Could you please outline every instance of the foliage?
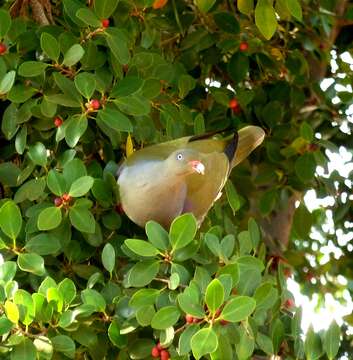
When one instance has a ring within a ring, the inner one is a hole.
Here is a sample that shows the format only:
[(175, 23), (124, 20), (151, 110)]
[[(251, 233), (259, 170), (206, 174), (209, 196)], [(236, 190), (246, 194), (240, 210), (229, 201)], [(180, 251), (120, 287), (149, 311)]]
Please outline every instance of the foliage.
[[(335, 280), (339, 273), (351, 280), (349, 247), (342, 246), (342, 258), (321, 265), (319, 250), (310, 247), (310, 231), (313, 225), (324, 235), (323, 246), (329, 242), (340, 246), (338, 239), (321, 227), (327, 213), (321, 209), (309, 213), (302, 199), (308, 189), (315, 188), (320, 198), (330, 194), (338, 201), (332, 207), (336, 228), (346, 233), (351, 207), (340, 194), (350, 191), (345, 177), (336, 172), (320, 177), (314, 172), (317, 166), (327, 167), (327, 149), (335, 151), (338, 145), (350, 145), (346, 135), (339, 129), (352, 98), (347, 91), (337, 92), (336, 84), (350, 84), (352, 71), (342, 59), (337, 62), (345, 77), (333, 74), (333, 85), (324, 93), (318, 85), (327, 71), (330, 50), (336, 41), (339, 53), (347, 49), (344, 33), (335, 20), (335, 1), (259, 0), (237, 0), (237, 9), (231, 1), (200, 0), (190, 1), (65, 0), (51, 2), (55, 23), (42, 22), (50, 10), (40, 13), (41, 4), (27, 12), (33, 19), (9, 15), (10, 0), (0, 10), (0, 97), (2, 101), (0, 181), (2, 199), (0, 203), (0, 240), (3, 262), (0, 266), (0, 310), (1, 356), (6, 359), (57, 359), (90, 357), (94, 359), (150, 359), (152, 349), (159, 343), (176, 359), (200, 358), (205, 355), (212, 359), (247, 359), (253, 355), (283, 354), (287, 359), (335, 358), (339, 347), (339, 329), (334, 322), (327, 332), (317, 334), (310, 328), (304, 343), (300, 328), (301, 311), (292, 312), (292, 299), (286, 288), (285, 279), (291, 264), (302, 283), (309, 275), (326, 277), (326, 286), (321, 291), (343, 292), (342, 286)], [(119, 162), (131, 148), (207, 131), (241, 127), (246, 124), (257, 124), (266, 129), (268, 136), (264, 147), (235, 170), (225, 189), (226, 195), (217, 203), (197, 233), (195, 219), (189, 214), (176, 218), (169, 232), (149, 221), (144, 232), (136, 227), (121, 213), (115, 177)], [(304, 290), (312, 292), (319, 282), (306, 280)], [(290, 233), (285, 229), (291, 229), (290, 243), (282, 241), (281, 235)], [(351, 12), (346, 6), (340, 16), (349, 19)], [(288, 225), (276, 216), (285, 213)], [(350, 346), (345, 337), (342, 353)], [(279, 252), (288, 262), (278, 261)], [(291, 198), (301, 203), (296, 209)]]

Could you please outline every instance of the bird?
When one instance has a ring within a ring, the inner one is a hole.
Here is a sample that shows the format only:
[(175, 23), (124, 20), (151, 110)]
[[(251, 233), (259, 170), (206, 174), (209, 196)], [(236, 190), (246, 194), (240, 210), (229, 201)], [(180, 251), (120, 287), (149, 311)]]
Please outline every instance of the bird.
[(185, 137), (145, 147), (134, 152), (124, 160), (118, 171), (117, 178), (122, 209), (131, 221), (143, 228), (149, 220), (153, 220), (168, 230), (174, 219), (185, 213), (192, 213), (200, 226), (208, 212), (219, 197), (233, 168), (243, 160), (257, 147), (263, 142), (265, 135), (264, 129), (251, 125), (243, 128), (229, 136), (220, 138), (216, 132)]

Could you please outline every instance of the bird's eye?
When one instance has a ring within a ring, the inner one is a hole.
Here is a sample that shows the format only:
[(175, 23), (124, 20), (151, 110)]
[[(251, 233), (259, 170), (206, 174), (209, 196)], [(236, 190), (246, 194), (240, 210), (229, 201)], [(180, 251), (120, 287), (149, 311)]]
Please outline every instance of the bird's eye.
[(177, 156), (177, 160), (182, 160), (183, 159), (183, 155), (180, 153), (178, 153)]

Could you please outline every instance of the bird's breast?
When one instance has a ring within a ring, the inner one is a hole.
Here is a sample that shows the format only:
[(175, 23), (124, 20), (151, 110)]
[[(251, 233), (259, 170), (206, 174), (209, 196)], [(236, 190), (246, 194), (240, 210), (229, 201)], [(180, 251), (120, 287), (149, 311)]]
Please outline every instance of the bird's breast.
[(187, 188), (185, 183), (165, 172), (158, 162), (147, 163), (124, 168), (121, 173), (118, 180), (121, 202), (126, 215), (133, 221), (140, 226), (144, 226), (147, 221), (152, 220), (156, 221), (168, 228), (173, 219), (182, 213), (186, 196)]

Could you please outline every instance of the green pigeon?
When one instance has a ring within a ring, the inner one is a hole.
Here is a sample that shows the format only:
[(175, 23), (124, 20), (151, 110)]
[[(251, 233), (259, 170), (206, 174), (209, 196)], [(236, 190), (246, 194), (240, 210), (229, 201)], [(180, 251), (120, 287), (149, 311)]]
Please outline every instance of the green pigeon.
[(130, 219), (139, 226), (144, 227), (147, 221), (154, 220), (167, 229), (175, 218), (183, 213), (192, 212), (200, 225), (214, 203), (219, 197), (232, 169), (250, 154), (263, 141), (265, 134), (261, 128), (256, 126), (248, 126), (241, 129), (231, 137), (221, 138), (214, 133), (196, 136), (190, 136), (150, 146), (136, 151), (124, 161), (118, 172), (118, 181), (122, 209)]

